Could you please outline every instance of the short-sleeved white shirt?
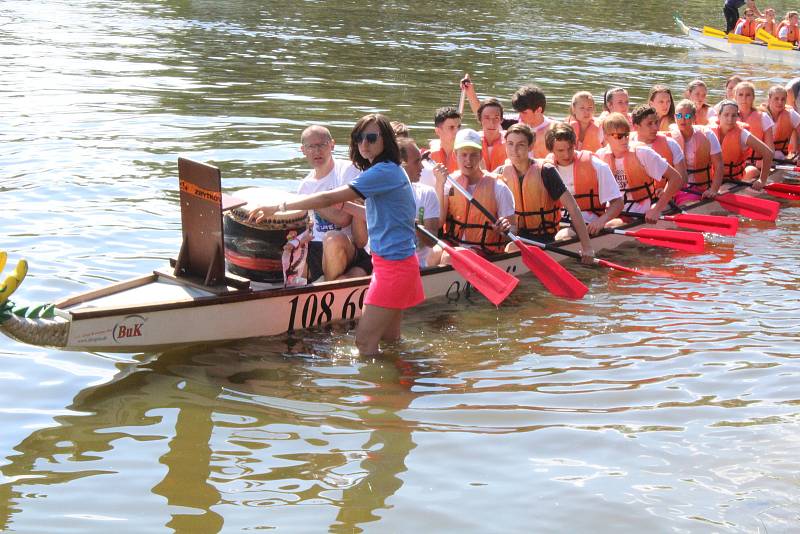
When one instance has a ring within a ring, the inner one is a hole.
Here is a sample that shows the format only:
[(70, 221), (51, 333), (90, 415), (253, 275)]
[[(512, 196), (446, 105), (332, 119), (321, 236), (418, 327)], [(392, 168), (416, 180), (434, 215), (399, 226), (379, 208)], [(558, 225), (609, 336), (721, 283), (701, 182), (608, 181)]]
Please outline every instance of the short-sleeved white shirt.
[[(668, 161), (651, 148), (639, 146), (635, 150), (638, 158), (646, 173), (655, 180), (660, 180), (663, 176), (669, 166)], [(615, 161), (616, 170), (614, 177), (621, 191), (627, 186), (627, 179), (624, 168), (624, 158), (617, 159)], [(651, 207), (650, 198), (644, 200), (630, 204), (626, 203), (625, 209), (634, 213), (644, 213)]]
[[(605, 205), (614, 199), (622, 197), (618, 184), (610, 168), (607, 164), (596, 157), (592, 157), (591, 162), (596, 172), (598, 183), (598, 192), (599, 202)], [(566, 187), (573, 195), (575, 194), (574, 181), (574, 163), (567, 166), (556, 165), (556, 167)], [(592, 222), (600, 217), (593, 212), (581, 211), (585, 222)]]
[[(297, 190), (298, 194), (309, 195), (324, 191), (328, 191), (349, 183), (361, 173), (350, 161), (334, 159), (334, 165), (330, 173), (321, 178), (317, 179), (314, 170), (310, 171), (306, 177), (302, 180)], [(343, 230), (347, 235), (351, 235), (351, 231), (349, 227), (343, 229), (319, 216), (311, 209), (311, 215), (313, 222), (313, 241), (322, 241), (326, 232), (333, 230)]]

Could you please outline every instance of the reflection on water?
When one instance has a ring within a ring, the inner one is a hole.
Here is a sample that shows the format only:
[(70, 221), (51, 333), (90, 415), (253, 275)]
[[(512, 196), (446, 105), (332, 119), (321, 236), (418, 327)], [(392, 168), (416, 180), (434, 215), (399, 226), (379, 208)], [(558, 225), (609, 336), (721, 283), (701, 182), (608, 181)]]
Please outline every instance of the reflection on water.
[[(409, 314), (402, 342), (375, 361), (352, 356), (352, 334), (340, 327), (279, 338), (124, 357), (51, 351), (0, 341), (0, 530), (24, 532), (163, 532), (229, 532), (273, 528), (293, 532), (442, 531), (789, 531), (797, 522), (797, 411), (800, 207), (787, 204), (776, 224), (744, 222), (736, 239), (714, 236), (700, 256), (630, 245), (607, 255), (612, 262), (675, 273), (673, 278), (646, 278), (568, 266), (591, 290), (580, 303), (550, 298), (530, 276), (499, 310), (477, 295), (456, 302), (434, 301)], [(712, 102), (721, 96), (723, 80), (735, 70), (754, 79), (759, 91), (796, 73), (781, 65), (744, 65), (682, 41), (662, 3), (648, 0), (629, 10), (616, 1), (499, 3), (486, 10), (460, 2), (174, 2), (29, 2), (10, 0), (2, 4), (0, 134), (1, 249), (29, 259), (32, 268), (18, 299), (36, 304), (151, 271), (177, 252), (179, 231), (175, 176), (177, 154), (219, 164), (228, 190), (267, 184), (290, 189), (307, 170), (298, 148), (299, 132), (311, 121), (329, 124), (344, 157), (346, 135), (357, 116), (379, 110), (408, 123), (419, 140), (432, 136), (432, 111), (458, 100), (457, 79), (469, 71), (480, 93), (507, 99), (520, 84), (535, 80), (548, 94), (548, 115), (562, 117), (572, 93), (585, 88), (599, 96), (610, 85), (628, 86), (634, 104), (642, 101), (653, 82), (668, 83), (678, 93), (695, 76), (708, 81)], [(685, 20), (721, 26), (719, 3), (707, 0), (676, 6)], [(781, 13), (790, 3), (772, 2)]]

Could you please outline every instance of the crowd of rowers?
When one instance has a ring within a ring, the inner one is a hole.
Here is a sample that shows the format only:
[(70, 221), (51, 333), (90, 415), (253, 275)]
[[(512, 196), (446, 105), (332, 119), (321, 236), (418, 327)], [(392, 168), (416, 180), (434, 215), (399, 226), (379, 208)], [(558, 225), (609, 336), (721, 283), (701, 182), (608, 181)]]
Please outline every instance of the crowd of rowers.
[[(417, 222), (455, 246), (470, 247), (486, 257), (514, 248), (502, 231), (511, 229), (523, 237), (548, 242), (578, 236), (582, 257), (588, 262), (594, 258), (590, 237), (638, 216), (652, 223), (672, 204), (716, 196), (724, 181), (749, 181), (756, 190), (764, 187), (773, 159), (791, 159), (800, 125), (800, 115), (794, 108), (800, 84), (770, 87), (763, 104), (757, 105), (754, 84), (733, 75), (726, 82), (726, 98), (714, 106), (708, 105), (706, 84), (697, 79), (686, 87), (685, 98), (676, 103), (670, 88), (658, 84), (651, 89), (647, 102), (629, 112), (628, 92), (622, 88), (610, 88), (603, 97), (603, 113), (595, 118), (595, 98), (587, 91), (573, 95), (567, 119), (559, 122), (546, 116), (546, 95), (535, 85), (522, 86), (510, 99), (517, 118), (505, 118), (503, 104), (496, 98), (479, 99), (469, 77), (460, 82), (481, 129), (462, 128), (462, 114), (453, 107), (441, 107), (434, 115), (435, 139), (419, 147), (404, 124), (393, 122), (401, 163), (412, 184), (416, 202)], [(313, 231), (309, 232), (308, 281), (329, 280), (368, 275), (372, 270), (363, 208), (353, 202), (312, 211)], [(305, 196), (348, 184), (361, 172), (348, 161), (333, 158), (334, 140), (327, 128), (314, 124), (301, 134), (301, 150), (313, 168), (301, 183), (297, 192)], [(448, 263), (447, 253), (418, 235), (417, 254), (421, 268)], [(498, 219), (495, 225), (446, 182), (449, 173)]]

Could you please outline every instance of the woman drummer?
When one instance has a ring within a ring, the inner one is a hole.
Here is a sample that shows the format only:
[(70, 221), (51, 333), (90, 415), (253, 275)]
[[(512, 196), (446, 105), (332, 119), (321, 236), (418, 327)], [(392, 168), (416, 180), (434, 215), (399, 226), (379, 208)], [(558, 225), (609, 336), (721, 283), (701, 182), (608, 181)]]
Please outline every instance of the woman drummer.
[(368, 114), (360, 119), (353, 128), (350, 139), (350, 157), (354, 165), (364, 172), (350, 183), (332, 190), (311, 195), (300, 200), (256, 208), (249, 217), (257, 222), (278, 211), (316, 209), (363, 198), (366, 202), (366, 217), (373, 264), (373, 273), (364, 301), (364, 308), (356, 332), (356, 344), (362, 356), (378, 353), (379, 340), (394, 341), (400, 337), (400, 327), (403, 309), (412, 307), (425, 300), (416, 253), (414, 220), (416, 211), (414, 196), (409, 179), (399, 165), (399, 150), (395, 135), (388, 119), (380, 114)]

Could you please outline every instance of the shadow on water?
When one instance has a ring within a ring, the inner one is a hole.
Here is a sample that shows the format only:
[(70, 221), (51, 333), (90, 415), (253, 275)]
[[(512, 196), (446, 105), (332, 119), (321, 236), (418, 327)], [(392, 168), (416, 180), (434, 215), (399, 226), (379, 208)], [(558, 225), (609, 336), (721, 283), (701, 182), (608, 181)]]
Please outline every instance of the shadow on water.
[[(409, 389), (417, 373), (431, 371), (417, 368), (417, 364), (387, 352), (382, 360), (365, 360), (338, 354), (319, 354), (303, 340), (289, 339), (282, 341), (268, 340), (266, 346), (255, 341), (215, 347), (196, 347), (161, 353), (150, 361), (120, 365), (120, 371), (110, 382), (80, 391), (68, 408), (80, 414), (55, 417), (56, 426), (36, 430), (16, 445), (7, 465), (0, 467), (4, 482), (0, 487), (0, 530), (12, 529), (19, 499), (29, 499), (39, 486), (67, 486), (82, 478), (108, 475), (120, 440), (130, 437), (140, 443), (168, 440), (166, 449), (157, 460), (167, 469), (151, 491), (167, 500), (169, 519), (165, 524), (177, 532), (220, 532), (235, 515), (220, 512), (226, 506), (264, 508), (291, 507), (295, 512), (277, 514), (277, 525), (312, 507), (328, 509), (331, 531), (358, 532), (363, 524), (377, 520), (389, 497), (401, 486), (406, 457), (415, 446), (412, 436), (414, 426), (399, 415), (417, 396)], [(249, 527), (274, 527), (272, 516), (248, 516)], [(102, 458), (105, 469), (78, 468)]]

